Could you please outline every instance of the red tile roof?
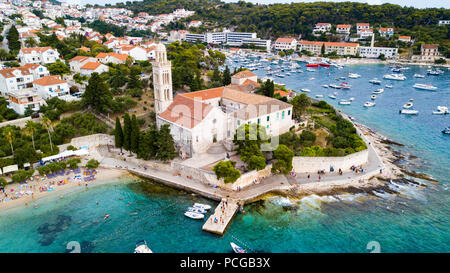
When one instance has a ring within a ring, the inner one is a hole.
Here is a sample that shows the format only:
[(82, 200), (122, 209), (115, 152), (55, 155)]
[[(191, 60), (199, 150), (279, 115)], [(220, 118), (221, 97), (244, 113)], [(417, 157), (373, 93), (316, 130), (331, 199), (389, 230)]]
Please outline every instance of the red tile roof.
[(34, 81), (32, 82), (35, 84), (42, 85), (40, 86), (45, 86), (59, 84), (66, 83), (66, 81), (62, 80), (60, 76), (59, 75), (56, 75), (52, 76), (47, 76)]
[(251, 77), (257, 76), (256, 74), (248, 70), (245, 70), (241, 71), (232, 76), (232, 78), (239, 78), (239, 79)]

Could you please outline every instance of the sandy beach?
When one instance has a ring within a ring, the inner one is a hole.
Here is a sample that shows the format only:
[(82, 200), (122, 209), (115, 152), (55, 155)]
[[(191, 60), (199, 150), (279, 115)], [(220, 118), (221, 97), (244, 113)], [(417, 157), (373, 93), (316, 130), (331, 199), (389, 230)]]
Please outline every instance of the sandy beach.
[[(74, 179), (75, 173), (70, 173), (69, 175), (59, 176), (50, 179), (46, 178), (42, 180), (40, 176), (35, 176), (32, 181), (29, 181), (25, 184), (14, 183), (6, 186), (5, 193), (0, 192), (0, 201), (6, 198), (10, 199), (6, 202), (2, 201), (0, 203), (0, 210), (5, 210), (22, 206), (33, 206), (34, 201), (53, 195), (59, 195), (63, 197), (64, 193), (75, 187), (86, 187), (84, 179), (78, 180)], [(97, 169), (96, 179), (87, 182), (87, 187), (99, 185), (112, 182), (116, 179), (121, 178), (130, 177), (126, 170), (116, 169), (108, 169), (99, 167)], [(52, 191), (40, 191), (39, 188), (55, 183)], [(65, 179), (67, 177), (67, 184), (57, 185), (57, 182)], [(26, 194), (19, 196), (15, 196), (15, 193), (21, 191)], [(83, 179), (83, 170), (80, 175)]]

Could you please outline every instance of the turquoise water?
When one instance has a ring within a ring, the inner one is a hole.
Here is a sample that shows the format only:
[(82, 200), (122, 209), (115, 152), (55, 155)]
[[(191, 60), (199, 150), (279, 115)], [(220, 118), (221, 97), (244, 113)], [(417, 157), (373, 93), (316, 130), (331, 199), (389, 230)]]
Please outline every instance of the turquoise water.
[[(448, 145), (450, 138), (439, 133), (443, 128), (450, 125), (449, 117), (430, 115), (437, 105), (449, 105), (449, 73), (433, 78), (418, 79), (417, 82), (427, 82), (439, 87), (437, 92), (418, 91), (411, 87), (416, 80), (411, 77), (415, 73), (424, 73), (427, 68), (413, 67), (403, 73), (409, 78), (403, 82), (390, 81), (393, 87), (377, 97), (377, 105), (371, 109), (364, 109), (362, 105), (376, 88), (367, 83), (370, 78), (381, 76), (389, 71), (388, 67), (380, 65), (362, 66), (350, 66), (343, 69), (322, 69), (317, 72), (307, 72), (275, 81), (285, 82), (288, 88), (308, 88), (313, 91), (311, 95), (324, 94), (326, 100), (363, 123), (397, 141), (408, 145), (403, 150), (420, 157), (408, 161), (411, 167), (431, 175), (438, 180), (439, 184), (421, 181), (424, 186), (408, 183), (394, 183), (391, 188), (401, 192), (401, 196), (378, 192), (373, 196), (364, 195), (312, 196), (297, 200), (275, 197), (245, 206), (245, 213), (236, 216), (224, 237), (218, 237), (201, 231), (202, 222), (189, 219), (183, 215), (184, 210), (194, 202), (215, 203), (193, 195), (148, 182), (119, 180), (114, 183), (76, 191), (65, 195), (63, 199), (54, 196), (38, 201), (39, 206), (36, 210), (32, 206), (0, 212), (0, 252), (65, 252), (69, 241), (80, 242), (82, 252), (132, 252), (136, 241), (145, 239), (154, 252), (230, 252), (229, 242), (234, 241), (253, 252), (370, 252), (365, 248), (369, 242), (376, 241), (381, 245), (381, 252), (449, 252), (448, 246), (450, 242), (448, 179), (450, 161)], [(364, 75), (359, 79), (346, 79), (353, 87), (347, 91), (339, 91), (338, 99), (356, 97), (351, 106), (340, 106), (326, 96), (336, 90), (325, 90), (319, 85), (332, 83), (336, 77), (346, 76), (349, 71)], [(398, 111), (410, 98), (414, 98), (415, 109), (421, 111), (417, 117), (399, 116)], [(106, 222), (102, 217), (107, 213), (111, 215)]]

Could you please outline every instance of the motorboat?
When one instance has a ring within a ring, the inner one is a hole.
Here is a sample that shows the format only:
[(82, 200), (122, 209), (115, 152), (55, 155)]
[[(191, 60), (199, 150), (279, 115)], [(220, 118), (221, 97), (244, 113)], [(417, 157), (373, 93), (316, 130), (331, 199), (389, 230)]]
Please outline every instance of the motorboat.
[(319, 65), (323, 67), (328, 67), (331, 65), (327, 63), (320, 63)]
[(341, 105), (350, 105), (351, 103), (351, 102), (346, 100), (342, 100), (338, 103)]
[(323, 98), (324, 96), (320, 94), (315, 95), (316, 98)]
[(291, 75), (288, 71), (286, 74), (286, 76), (290, 76)]
[(404, 109), (408, 109), (412, 107), (413, 107), (413, 103), (411, 102), (409, 102), (403, 105), (403, 107)]
[(443, 130), (442, 131), (443, 135), (444, 134), (450, 135), (450, 127), (448, 127)]
[(443, 115), (448, 114), (450, 113), (448, 108), (445, 106), (437, 106), (437, 111), (433, 111), (432, 113), (436, 115)]
[(356, 73), (349, 73), (348, 77), (354, 79), (362, 77), (360, 76), (362, 75), (360, 75)]
[(376, 95), (372, 95), (371, 98), (373, 100), (375, 100), (377, 96)]
[(203, 214), (207, 212), (206, 210), (201, 208), (190, 207), (186, 210), (190, 212), (200, 213)]
[(329, 87), (337, 89), (341, 89), (343, 88), (339, 85), (334, 84), (330, 84)]
[(206, 210), (210, 210), (211, 208), (211, 206), (206, 204), (198, 203), (194, 203), (192, 207), (196, 208), (200, 208)]
[(349, 98), (349, 101), (354, 101), (355, 99), (356, 98), (353, 97)]
[(286, 77), (282, 74), (276, 74), (275, 76), (282, 78)]
[(406, 80), (406, 76), (405, 76), (402, 74), (387, 74), (383, 76), (384, 79), (395, 80)]
[(346, 84), (342, 83), (339, 85), (341, 88), (342, 89), (350, 89), (351, 87), (351, 85)]
[(307, 64), (306, 67), (317, 67), (320, 65), (318, 64)]
[(439, 71), (430, 69), (428, 70), (427, 71), (428, 76), (429, 75), (433, 75), (436, 76), (441, 74)]
[(322, 87), (326, 88), (330, 87), (328, 85), (324, 84), (320, 86), (322, 86)]
[(423, 84), (417, 83), (412, 86), (415, 88), (425, 90), (435, 90), (438, 88), (429, 84)]
[(305, 69), (309, 72), (315, 72), (315, 70), (310, 68)]
[(412, 115), (416, 115), (420, 112), (418, 110), (406, 109), (402, 109), (398, 111), (400, 112), (398, 113), (403, 114)]
[(196, 219), (197, 220), (202, 219), (204, 218), (204, 214), (193, 212), (187, 211), (183, 214), (186, 216), (192, 219)]
[(336, 96), (331, 94), (328, 96), (328, 97), (332, 99), (336, 99)]
[(312, 77), (310, 78), (308, 79), (310, 80), (314, 80), (316, 78)]
[(246, 253), (246, 250), (243, 248), (239, 246), (232, 242), (230, 242), (231, 247), (235, 253)]
[(365, 101), (364, 107), (372, 107), (376, 105), (376, 103), (374, 102), (367, 101), (366, 103)]
[(136, 243), (136, 247), (134, 253), (153, 253), (151, 249), (147, 246), (147, 244), (145, 240), (141, 240)]
[(414, 74), (414, 77), (417, 78), (425, 78), (425, 75), (419, 74), (415, 73), (417, 74)]
[(311, 90), (306, 88), (302, 88), (301, 91), (304, 92), (311, 92)]
[(374, 91), (373, 90), (373, 94), (380, 94), (384, 92), (384, 89), (380, 88), (382, 89), (378, 89)]
[(393, 86), (391, 85), (385, 85), (386, 88), (393, 88)]
[(381, 83), (381, 81), (376, 78), (369, 80), (369, 83), (380, 85)]

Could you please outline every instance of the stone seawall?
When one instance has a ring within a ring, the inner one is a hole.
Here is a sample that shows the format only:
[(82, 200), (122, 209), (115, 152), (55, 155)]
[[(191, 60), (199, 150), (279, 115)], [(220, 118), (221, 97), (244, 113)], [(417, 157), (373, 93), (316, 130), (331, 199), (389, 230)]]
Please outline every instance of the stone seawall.
[(293, 157), (293, 168), (296, 173), (315, 173), (320, 170), (324, 170), (329, 173), (330, 166), (333, 166), (335, 172), (339, 170), (337, 169), (342, 169), (344, 172), (349, 170), (351, 166), (357, 166), (364, 165), (368, 163), (369, 154), (369, 150), (368, 149), (355, 153), (342, 157)]

